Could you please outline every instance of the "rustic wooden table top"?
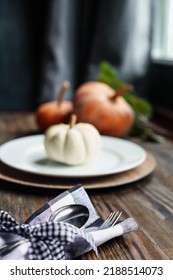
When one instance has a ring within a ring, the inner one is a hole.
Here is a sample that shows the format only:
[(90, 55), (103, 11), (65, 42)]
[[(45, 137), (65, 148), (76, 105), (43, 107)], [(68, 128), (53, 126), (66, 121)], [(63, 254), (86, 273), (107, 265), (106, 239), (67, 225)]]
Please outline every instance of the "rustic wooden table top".
[[(104, 260), (142, 260), (173, 259), (173, 142), (166, 140), (161, 144), (140, 140), (142, 139), (130, 139), (136, 142), (145, 148), (149, 153), (153, 155), (157, 163), (156, 169), (151, 175), (135, 182), (114, 188), (88, 189), (87, 192), (93, 203), (96, 209), (104, 219), (110, 211), (117, 210), (121, 210), (123, 214), (122, 218), (133, 217), (139, 225), (138, 230), (118, 238), (112, 240), (99, 247), (99, 259)], [(58, 189), (36, 188), (0, 179), (0, 209), (8, 211), (20, 223), (24, 222), (29, 216), (48, 201), (63, 191)], [(38, 130), (32, 113), (16, 113), (0, 112), (0, 145), (11, 139), (23, 136), (35, 134)], [(96, 259), (94, 252), (89, 252), (82, 256), (81, 259)]]

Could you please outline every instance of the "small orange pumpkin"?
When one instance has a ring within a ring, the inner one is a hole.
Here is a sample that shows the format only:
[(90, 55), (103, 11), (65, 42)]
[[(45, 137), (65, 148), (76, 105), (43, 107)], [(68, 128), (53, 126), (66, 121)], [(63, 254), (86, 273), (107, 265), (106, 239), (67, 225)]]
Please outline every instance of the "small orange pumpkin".
[(69, 121), (70, 114), (72, 113), (73, 109), (73, 104), (72, 102), (67, 100), (63, 100), (64, 94), (66, 90), (70, 87), (70, 83), (68, 81), (64, 81), (60, 87), (60, 91), (58, 95), (58, 100), (56, 101), (45, 102), (38, 107), (36, 111), (36, 121), (40, 129), (44, 131), (45, 130), (50, 126), (54, 124), (65, 123)]
[(74, 112), (77, 116), (78, 122), (86, 122), (91, 124), (95, 126), (101, 134), (111, 136), (122, 137), (126, 136), (129, 132), (134, 122), (134, 112), (132, 108), (126, 101), (122, 96), (126, 92), (132, 91), (132, 86), (128, 85), (116, 91), (106, 84), (101, 82), (87, 82), (83, 84), (76, 90), (74, 98)]

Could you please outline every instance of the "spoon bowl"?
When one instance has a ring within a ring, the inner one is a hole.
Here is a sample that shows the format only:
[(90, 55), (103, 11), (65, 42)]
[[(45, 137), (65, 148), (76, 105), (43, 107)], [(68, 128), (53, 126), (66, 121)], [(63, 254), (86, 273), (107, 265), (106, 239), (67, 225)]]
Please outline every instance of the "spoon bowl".
[(72, 204), (70, 205), (66, 205), (61, 207), (54, 212), (52, 214), (49, 219), (50, 221), (59, 222), (63, 221), (64, 222), (69, 223), (79, 228), (81, 228), (87, 221), (89, 217), (89, 211), (87, 207), (83, 205), (77, 204)]

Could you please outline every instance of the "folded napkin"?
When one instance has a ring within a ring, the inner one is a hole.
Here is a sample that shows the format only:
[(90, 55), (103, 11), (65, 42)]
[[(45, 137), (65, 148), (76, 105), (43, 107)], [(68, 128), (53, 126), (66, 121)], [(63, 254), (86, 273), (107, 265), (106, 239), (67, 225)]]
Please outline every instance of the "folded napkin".
[[(13, 259), (17, 260), (26, 259), (74, 259), (83, 254), (93, 249), (97, 255), (97, 247), (112, 238), (137, 229), (137, 223), (131, 218), (119, 223), (114, 227), (102, 230), (98, 230), (98, 228), (103, 222), (102, 218), (99, 216), (91, 202), (85, 190), (81, 185), (77, 185), (69, 190), (64, 192), (47, 203), (33, 214), (29, 218), (25, 223), (20, 225), (5, 211), (0, 211), (0, 248), (9, 242), (13, 242), (20, 239), (22, 244), (3, 257), (0, 250), (0, 259)], [(72, 225), (62, 222), (56, 222), (48, 221), (52, 213), (62, 206), (68, 205), (71, 204), (81, 204), (86, 206), (89, 211), (89, 218), (82, 230)]]

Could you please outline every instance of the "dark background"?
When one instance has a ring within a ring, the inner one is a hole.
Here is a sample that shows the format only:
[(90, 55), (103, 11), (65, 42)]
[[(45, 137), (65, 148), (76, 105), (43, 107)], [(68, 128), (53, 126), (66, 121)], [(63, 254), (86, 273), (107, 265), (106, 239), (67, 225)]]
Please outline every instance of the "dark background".
[[(69, 75), (72, 80), (72, 90), (68, 98), (71, 98), (76, 87), (85, 80), (95, 78), (95, 71), (92, 72), (92, 64), (97, 65), (103, 60), (106, 60), (113, 64), (120, 72), (120, 77), (126, 81), (133, 83), (138, 94), (148, 99), (156, 107), (161, 106), (172, 111), (173, 105), (173, 65), (168, 65), (154, 62), (148, 57), (147, 67), (141, 76), (133, 77), (128, 78), (122, 74), (120, 65), (121, 65), (123, 54), (116, 50), (122, 49), (125, 44), (121, 41), (126, 35), (125, 23), (123, 26), (122, 15), (126, 12), (124, 4), (130, 5), (130, 1), (118, 1), (114, 0), (106, 1), (89, 1), (79, 1), (75, 0), (70, 2), (56, 0), (50, 1), (14, 0), (0, 0), (0, 110), (34, 110), (41, 102), (53, 99), (55, 98), (55, 91), (61, 79)], [(54, 67), (55, 77), (52, 81), (55, 85), (56, 74), (59, 80), (55, 86), (51, 85), (51, 79), (47, 79), (48, 75), (45, 69), (54, 69), (45, 58), (46, 56), (51, 61), (56, 60), (55, 53), (50, 50), (47, 46), (47, 41), (51, 41), (51, 33), (56, 24), (50, 24), (50, 16), (63, 21), (60, 8), (66, 2), (70, 11), (68, 15), (69, 24), (68, 19), (62, 24), (67, 24), (67, 31), (70, 35), (75, 30), (73, 37), (73, 45), (68, 46), (72, 54), (69, 58), (69, 65), (67, 57), (65, 66), (61, 66), (61, 62)], [(109, 16), (113, 6), (116, 17), (112, 20), (117, 29), (116, 34), (117, 45), (111, 47), (105, 44), (105, 39), (108, 35), (111, 41), (116, 42), (112, 34), (107, 34), (112, 30), (111, 19), (109, 24)], [(63, 67), (71, 69), (71, 74), (65, 73)], [(119, 36), (118, 31), (121, 27), (122, 29)]]

